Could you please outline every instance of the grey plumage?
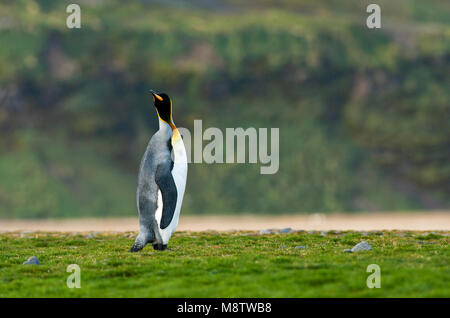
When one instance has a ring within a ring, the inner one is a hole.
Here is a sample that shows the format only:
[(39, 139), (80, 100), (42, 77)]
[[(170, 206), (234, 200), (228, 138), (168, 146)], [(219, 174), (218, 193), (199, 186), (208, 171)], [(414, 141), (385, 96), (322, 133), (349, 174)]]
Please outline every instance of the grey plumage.
[[(168, 95), (164, 93), (157, 93), (150, 89), (153, 96), (153, 101), (159, 120), (159, 130), (151, 138), (141, 162), (139, 172), (137, 194), (137, 205), (139, 214), (140, 230), (134, 244), (129, 251), (133, 252), (141, 250), (147, 243), (151, 243), (154, 249), (163, 250), (167, 247), (170, 238), (177, 226), (186, 184), (187, 172), (187, 160), (185, 148), (179, 132), (172, 119), (172, 103)], [(172, 158), (172, 149), (173, 150), (174, 162)]]
[[(152, 243), (155, 249), (164, 249), (158, 229), (158, 225), (155, 217), (155, 213), (158, 207), (158, 191), (161, 187), (163, 197), (166, 197), (166, 203), (168, 194), (174, 190), (169, 187), (170, 190), (164, 191), (162, 182), (166, 182), (170, 187), (170, 179), (173, 183), (171, 172), (173, 166), (173, 162), (171, 156), (171, 140), (172, 132), (169, 126), (162, 126), (151, 138), (140, 164), (137, 192), (137, 203), (139, 214), (140, 230), (135, 242), (130, 251), (136, 251), (140, 250), (148, 243)], [(164, 207), (164, 211), (161, 223), (161, 227), (170, 222), (171, 218), (167, 220), (168, 216), (166, 210), (171, 206), (168, 204)], [(176, 196), (174, 202), (176, 205)], [(173, 202), (173, 199), (168, 202)]]

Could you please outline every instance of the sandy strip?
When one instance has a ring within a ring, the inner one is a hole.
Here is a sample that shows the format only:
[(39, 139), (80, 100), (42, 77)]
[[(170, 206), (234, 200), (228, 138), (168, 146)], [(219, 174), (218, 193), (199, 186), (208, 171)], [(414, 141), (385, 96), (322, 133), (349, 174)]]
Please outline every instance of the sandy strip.
[[(219, 231), (240, 230), (257, 230), (273, 228), (284, 228), (289, 227), (296, 230), (358, 230), (362, 231), (379, 230), (450, 230), (450, 211), (443, 211), (439, 212), (415, 213), (379, 213), (357, 214), (337, 214), (327, 215), (321, 214), (299, 215), (265, 216), (244, 215), (236, 216), (181, 216), (178, 228), (179, 231), (194, 231), (215, 230)], [(0, 231), (16, 231), (20, 230), (69, 232), (74, 231), (80, 232), (87, 231), (138, 231), (138, 217), (133, 218), (77, 219), (54, 220), (0, 220)]]

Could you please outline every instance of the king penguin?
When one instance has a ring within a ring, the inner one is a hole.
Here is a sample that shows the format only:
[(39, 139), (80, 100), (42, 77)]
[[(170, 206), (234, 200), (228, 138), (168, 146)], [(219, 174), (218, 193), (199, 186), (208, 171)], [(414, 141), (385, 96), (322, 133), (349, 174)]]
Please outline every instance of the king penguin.
[(159, 129), (151, 138), (141, 161), (138, 178), (137, 197), (137, 206), (139, 214), (140, 229), (134, 244), (129, 251), (134, 252), (142, 250), (147, 243), (151, 243), (156, 251), (166, 249), (170, 238), (177, 226), (186, 184), (187, 174), (187, 163), (185, 147), (179, 132), (173, 121), (172, 112), (172, 102), (168, 95), (150, 90), (159, 120)]

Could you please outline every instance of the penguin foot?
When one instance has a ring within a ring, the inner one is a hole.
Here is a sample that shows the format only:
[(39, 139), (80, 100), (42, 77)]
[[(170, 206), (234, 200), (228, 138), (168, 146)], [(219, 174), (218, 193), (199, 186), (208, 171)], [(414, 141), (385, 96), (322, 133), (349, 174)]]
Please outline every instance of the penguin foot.
[(154, 250), (158, 250), (162, 251), (166, 249), (167, 249), (167, 244), (153, 244), (153, 246)]
[(137, 252), (143, 249), (144, 245), (143, 245), (139, 243), (134, 243), (132, 247), (130, 248), (129, 252)]

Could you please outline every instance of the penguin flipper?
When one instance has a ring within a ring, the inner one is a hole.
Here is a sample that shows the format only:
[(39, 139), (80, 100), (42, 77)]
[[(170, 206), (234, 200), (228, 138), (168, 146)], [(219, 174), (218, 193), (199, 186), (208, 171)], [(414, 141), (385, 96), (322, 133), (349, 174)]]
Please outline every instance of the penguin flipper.
[(174, 214), (176, 206), (177, 200), (177, 190), (175, 182), (172, 175), (171, 170), (172, 163), (168, 164), (158, 164), (155, 175), (155, 180), (161, 192), (163, 204), (162, 217), (161, 216), (160, 228), (163, 229), (167, 228), (170, 224)]

